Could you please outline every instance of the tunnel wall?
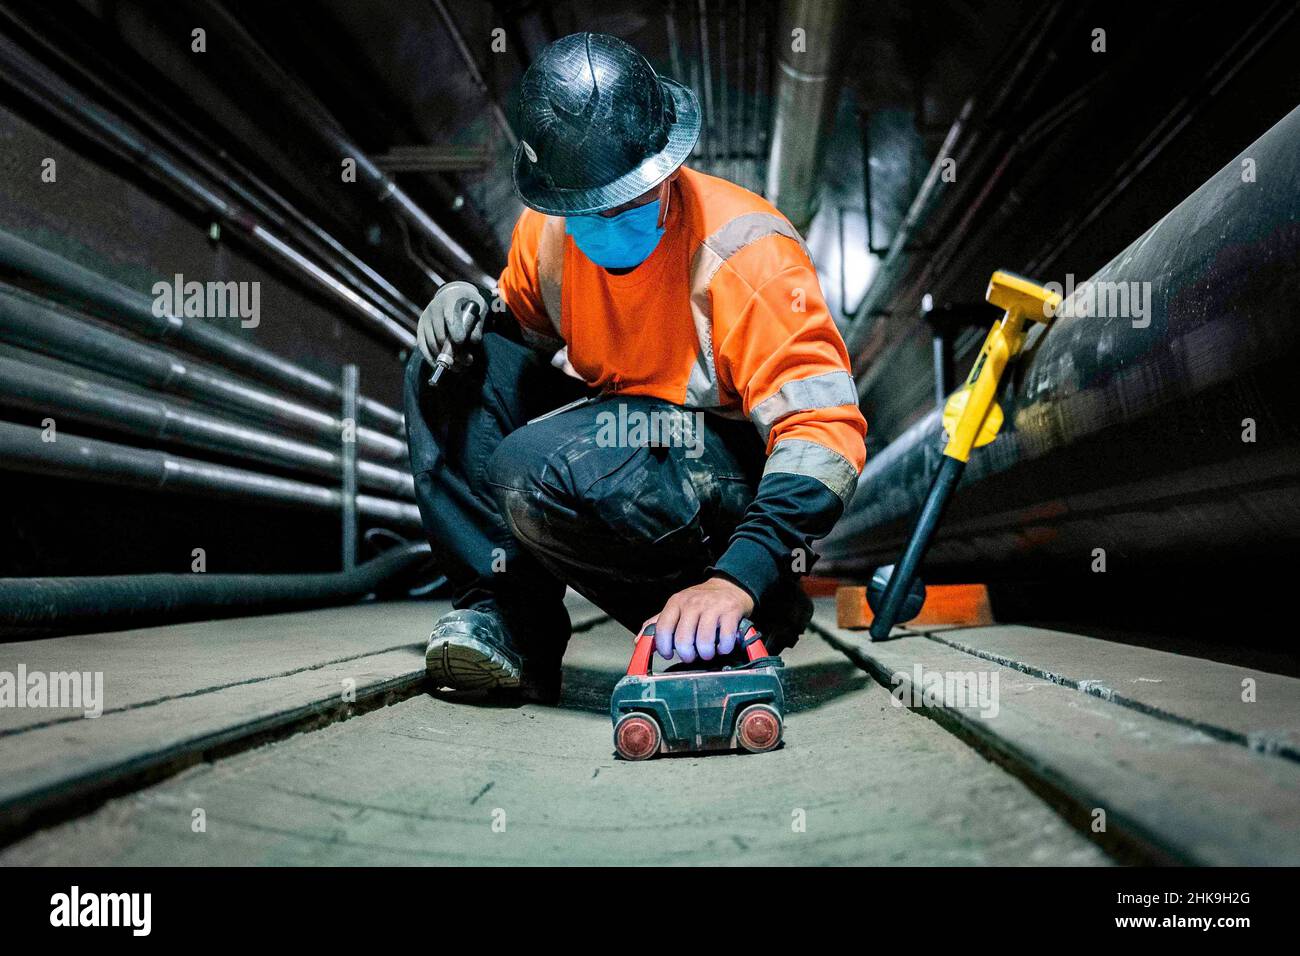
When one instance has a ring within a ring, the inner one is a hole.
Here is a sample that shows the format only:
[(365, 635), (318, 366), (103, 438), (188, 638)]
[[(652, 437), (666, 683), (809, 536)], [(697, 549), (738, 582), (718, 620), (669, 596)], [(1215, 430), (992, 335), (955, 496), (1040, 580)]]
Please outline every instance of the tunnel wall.
[[(289, 275), (269, 265), (229, 236), (211, 241), (206, 220), (178, 207), (170, 196), (72, 134), (45, 128), (45, 118), (3, 107), (0, 117), (0, 227), (150, 297), (152, 284), (178, 273), (200, 282), (234, 280), (260, 283), (261, 320), (256, 328), (242, 328), (237, 319), (214, 321), (225, 330), (336, 382), (344, 362), (358, 363), (363, 393), (400, 409), (400, 366), (395, 349), (360, 330)], [(3, 469), (0, 480), (0, 576), (60, 575), (190, 571), (195, 547), (205, 549), (209, 570), (229, 572), (330, 571), (339, 565), (338, 515), (306, 513), (255, 501), (214, 501), (200, 494), (148, 491)], [(68, 432), (151, 447), (176, 448), (169, 440), (150, 441), (65, 422)], [(6, 406), (0, 418), (38, 428), (46, 413)], [(42, 160), (56, 160), (57, 181), (42, 182)], [(24, 276), (5, 274), (1, 279), (24, 286)], [(122, 328), (101, 322), (105, 329), (120, 332)]]
[[(994, 443), (975, 452), (929, 555), (927, 570), (935, 579), (1043, 574), (1062, 568), (1088, 569), (1097, 548), (1134, 568), (1265, 565), (1293, 551), (1300, 538), (1300, 425), (1296, 418), (1297, 299), (1300, 282), (1300, 115), (1295, 109), (1077, 289), (1070, 302), (1080, 313), (1085, 296), (1109, 283), (1150, 283), (1149, 325), (1125, 313), (1061, 316), (1048, 331), (1036, 328), (1018, 365), (1008, 375), (1000, 398), (1008, 422)], [(822, 570), (858, 572), (895, 559), (939, 461), (943, 433), (935, 410), (868, 462), (849, 512), (822, 546)]]

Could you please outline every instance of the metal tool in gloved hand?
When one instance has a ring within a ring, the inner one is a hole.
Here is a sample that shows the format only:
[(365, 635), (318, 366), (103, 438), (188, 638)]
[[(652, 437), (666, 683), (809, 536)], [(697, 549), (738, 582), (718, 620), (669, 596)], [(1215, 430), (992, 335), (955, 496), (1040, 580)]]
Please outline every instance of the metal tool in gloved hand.
[[(485, 303), (478, 289), (470, 283), (458, 281), (444, 284), (423, 312), (417, 326), (417, 342), (426, 359), (433, 368), (428, 385), (436, 387), (447, 370), (455, 364), (457, 349), (465, 349), (481, 340)], [(472, 362), (472, 356), (466, 351), (463, 356), (464, 363)]]
[(662, 753), (741, 749), (756, 753), (775, 749), (782, 739), (784, 699), (780, 676), (781, 658), (770, 656), (756, 628), (747, 618), (739, 624), (739, 644), (745, 651), (749, 663), (716, 671), (674, 671), (658, 674), (650, 673), (655, 646), (655, 624), (648, 624), (638, 636), (627, 672), (613, 690), (610, 706), (616, 752), (626, 760), (641, 760)]
[(869, 632), (873, 641), (887, 640), (894, 626), (902, 620), (905, 602), (913, 617), (920, 609), (914, 577), (973, 449), (994, 441), (1003, 423), (1003, 413), (996, 400), (1002, 374), (1024, 345), (1028, 319), (1049, 325), (1061, 301), (1059, 295), (1011, 272), (999, 271), (992, 274), (985, 300), (1005, 311), (1003, 318), (992, 327), (964, 385), (947, 399), (943, 414), (943, 426), (948, 438), (938, 471), (900, 559), (889, 576), (878, 606), (871, 602), (875, 616)]

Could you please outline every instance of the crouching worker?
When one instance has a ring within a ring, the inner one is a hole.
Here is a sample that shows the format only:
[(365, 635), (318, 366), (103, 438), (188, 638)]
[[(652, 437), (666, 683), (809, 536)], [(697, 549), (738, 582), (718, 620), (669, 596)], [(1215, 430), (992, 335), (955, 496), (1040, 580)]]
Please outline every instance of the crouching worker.
[[(655, 619), (658, 653), (698, 667), (734, 662), (738, 624), (747, 615), (757, 623), (773, 653), (794, 644), (812, 612), (796, 581), (810, 563), (809, 543), (829, 533), (852, 494), (865, 457), (865, 429), (843, 342), (830, 318), (802, 238), (768, 202), (740, 187), (682, 166), (699, 134), (700, 112), (692, 91), (657, 74), (635, 49), (611, 35), (575, 34), (552, 43), (528, 70), (522, 84), (513, 184), (526, 209), (517, 222), (495, 309), (475, 286), (457, 281), (442, 287), (419, 320), (419, 348), (406, 367), (404, 400), (413, 473), (424, 527), (455, 588), (454, 609), (435, 623), (425, 656), (429, 676), (441, 688), (516, 690), (533, 699), (556, 699), (570, 622), (562, 600), (568, 584), (634, 632)], [(455, 362), (436, 388), (428, 385), (433, 362), (448, 347)]]

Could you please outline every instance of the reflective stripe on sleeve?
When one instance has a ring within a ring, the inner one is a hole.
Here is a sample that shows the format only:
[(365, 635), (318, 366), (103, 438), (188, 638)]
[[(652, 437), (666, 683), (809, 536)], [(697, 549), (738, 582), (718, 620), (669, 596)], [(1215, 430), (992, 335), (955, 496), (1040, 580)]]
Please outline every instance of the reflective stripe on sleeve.
[(822, 483), (843, 502), (846, 508), (856, 489), (858, 474), (852, 463), (834, 450), (808, 440), (791, 438), (778, 442), (769, 456), (764, 469), (764, 476), (773, 473), (788, 473), (814, 478)]
[(802, 411), (858, 404), (858, 395), (851, 376), (847, 371), (838, 370), (787, 382), (775, 393), (752, 408), (750, 417), (766, 442), (774, 425), (787, 416)]

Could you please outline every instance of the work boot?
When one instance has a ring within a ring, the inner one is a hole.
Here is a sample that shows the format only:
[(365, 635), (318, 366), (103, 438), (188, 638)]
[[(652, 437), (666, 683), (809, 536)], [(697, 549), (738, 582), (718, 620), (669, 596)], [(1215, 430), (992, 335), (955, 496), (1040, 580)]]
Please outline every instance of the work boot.
[(558, 603), (546, 611), (538, 609), (530, 613), (505, 613), (492, 602), (477, 608), (456, 610), (445, 615), (435, 624), (426, 653), (426, 671), (435, 686), (465, 691), (476, 690), (517, 694), (526, 701), (553, 703), (559, 700), (562, 684), (562, 659), (570, 634), (570, 623), (566, 607)]
[(520, 687), (523, 670), (523, 656), (511, 640), (500, 615), (472, 609), (450, 611), (437, 621), (430, 636), (426, 652), (426, 672), (436, 687), (460, 690), (512, 690)]

